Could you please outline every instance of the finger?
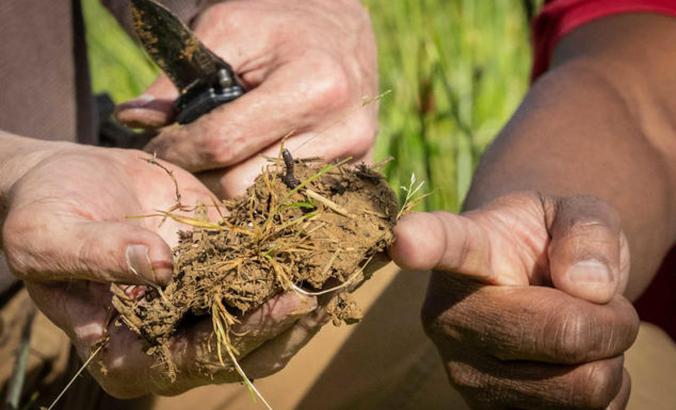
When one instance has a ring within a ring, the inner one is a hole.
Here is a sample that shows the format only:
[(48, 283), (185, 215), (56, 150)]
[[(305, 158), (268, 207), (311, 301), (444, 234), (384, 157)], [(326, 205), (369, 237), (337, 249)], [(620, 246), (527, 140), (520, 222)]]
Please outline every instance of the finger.
[[(251, 378), (259, 378), (268, 376), (277, 372), (286, 366), (290, 359), (311, 340), (314, 336), (332, 317), (325, 308), (339, 297), (339, 292), (332, 292), (321, 296), (317, 300), (319, 305), (313, 312), (300, 318), (296, 323), (279, 336), (268, 341), (253, 351), (242, 362), (242, 366), (246, 374)], [(383, 254), (376, 254), (364, 270), (367, 277), (392, 262)], [(352, 292), (359, 288), (364, 282), (363, 281), (352, 286), (347, 291)]]
[(116, 282), (130, 284), (166, 285), (172, 276), (172, 252), (164, 240), (156, 233), (131, 223), (86, 221), (64, 218), (55, 222), (52, 215), (47, 216), (48, 220), (35, 215), (23, 215), (32, 212), (29, 207), (9, 214), (4, 226), (5, 250), (8, 263), (14, 274), (23, 280), (42, 281), (68, 281), (79, 279), (101, 282)]
[(512, 264), (504, 263), (492, 257), (498, 253), (493, 251), (488, 233), (477, 223), (466, 217), (440, 212), (433, 213), (413, 213), (403, 217), (394, 228), (396, 241), (389, 251), (391, 257), (398, 266), (408, 270), (421, 271), (431, 269), (457, 273), (468, 276), (486, 283), (505, 285), (528, 285), (527, 275), (511, 268)]
[(502, 362), (489, 358), (465, 353), (463, 358), (456, 355), (447, 363), (446, 369), (450, 380), (474, 408), (491, 408), (548, 409), (570, 408), (591, 409), (606, 408), (622, 389), (623, 383), (623, 356), (588, 363), (578, 366), (559, 366), (528, 362)]
[[(268, 41), (265, 30), (255, 31), (237, 29), (242, 23), (242, 16), (237, 14), (235, 9), (229, 4), (213, 4), (206, 13), (201, 13), (196, 23), (195, 34), (207, 47), (213, 50), (217, 50), (219, 55), (232, 66), (233, 70), (248, 84), (258, 84), (263, 81), (270, 71), (274, 54), (267, 51)], [(162, 74), (142, 95), (133, 100), (119, 105), (116, 111), (117, 120), (128, 126), (136, 128), (158, 128), (171, 124), (174, 120), (176, 113), (174, 103), (179, 96), (179, 92), (166, 75)]]
[(82, 356), (89, 353), (91, 346), (101, 341), (106, 335), (106, 321), (109, 316), (110, 308), (110, 292), (108, 292), (109, 285), (85, 281), (57, 282), (46, 283), (26, 281), (25, 285), (32, 299), (44, 314), (56, 325), (64, 331)]
[[(167, 373), (167, 363), (158, 362), (157, 357), (149, 354), (146, 342), (126, 326), (121, 326), (113, 319), (108, 325), (106, 336), (106, 341), (102, 349), (88, 369), (95, 378), (100, 386), (110, 395), (119, 399), (130, 399), (145, 395), (149, 392), (160, 394), (175, 394), (186, 390), (190, 387), (184, 384), (184, 380), (179, 378), (176, 383), (171, 383)], [(83, 360), (87, 359), (95, 349), (91, 347), (80, 355)], [(174, 388), (183, 390), (172, 390)]]
[[(278, 336), (288, 329), (300, 318), (308, 314), (316, 309), (316, 298), (303, 296), (292, 292), (288, 292), (271, 299), (242, 320), (240, 324), (231, 329), (231, 343), (239, 358), (244, 358), (252, 351), (267, 341)], [(192, 328), (185, 330), (173, 338), (171, 347), (178, 369), (186, 374), (204, 378), (204, 383), (214, 382), (209, 378), (214, 377), (222, 381), (232, 380), (237, 378), (226, 350), (222, 351), (223, 358), (226, 363), (226, 368), (221, 365), (217, 350), (214, 345), (213, 326), (210, 320), (201, 322)]]
[(254, 311), (243, 318), (240, 323), (234, 326), (232, 330), (233, 335), (232, 340), (233, 345), (240, 353), (242, 357), (267, 340), (278, 335), (287, 328), (287, 321), (295, 322), (298, 318), (303, 317), (317, 308), (317, 297), (307, 296), (291, 291), (282, 294), (269, 300)]
[(631, 379), (630, 375), (626, 369), (623, 369), (623, 375), (622, 384), (619, 392), (618, 393), (608, 406), (606, 410), (624, 410), (628, 403), (631, 391)]
[[(110, 341), (102, 352), (100, 358), (105, 370), (104, 375), (97, 368), (97, 378), (108, 392), (119, 398), (131, 398), (142, 392), (151, 391), (166, 395), (174, 395), (199, 386), (219, 382), (230, 382), (241, 381), (239, 376), (230, 360), (228, 351), (222, 348), (220, 359), (215, 341), (213, 325), (211, 319), (205, 319), (188, 329), (182, 329), (170, 341), (169, 347), (172, 363), (175, 367), (177, 377), (175, 381), (169, 382), (167, 376), (167, 367), (154, 362), (156, 358), (147, 354), (140, 339), (124, 326), (112, 326), (109, 330)], [(266, 341), (283, 333), (301, 317), (307, 315), (316, 308), (316, 298), (299, 296), (294, 293), (285, 293), (269, 300), (258, 309), (242, 319), (241, 323), (230, 330), (232, 352), (241, 357), (246, 356), (252, 350)]]
[[(344, 158), (351, 158), (355, 161), (365, 160), (375, 136), (375, 130), (371, 120), (363, 115), (356, 115), (349, 124), (340, 124), (318, 133), (311, 132), (290, 137), (284, 141), (284, 147), (288, 149), (295, 158), (321, 158), (326, 162)], [(279, 156), (281, 142), (277, 142), (244, 161), (223, 170), (208, 171), (199, 174), (200, 180), (220, 198), (232, 198), (242, 194), (251, 185), (262, 170), (269, 163), (267, 158)]]
[(426, 333), (439, 344), (451, 343), (457, 346), (473, 346), (501, 360), (528, 360), (555, 363), (577, 364), (617, 356), (627, 350), (633, 343), (638, 333), (639, 321), (636, 312), (627, 300), (619, 295), (605, 305), (600, 305), (577, 298), (555, 289), (543, 287), (528, 287), (522, 288), (479, 285), (468, 280), (437, 273), (432, 277), (422, 315)]
[[(332, 120), (326, 116), (336, 112), (351, 98), (343, 71), (325, 62), (310, 62), (290, 63), (277, 69), (259, 86), (232, 102), (221, 106), (192, 123), (182, 126), (168, 127), (149, 143), (145, 150), (156, 153), (160, 157), (191, 171), (201, 171), (219, 168), (237, 163), (257, 153), (263, 147), (267, 147), (292, 131), (303, 133), (322, 120)], [(298, 82), (298, 78), (310, 72), (314, 81)], [(360, 97), (354, 96), (355, 101)]]
[(575, 197), (562, 199), (556, 202), (554, 209), (549, 212), (548, 218), (554, 218), (548, 223), (551, 237), (548, 253), (551, 279), (555, 287), (571, 295), (598, 303), (606, 303), (619, 291), (620, 283), (625, 283), (629, 268), (628, 259), (629, 252), (621, 231), (619, 218), (616, 212), (603, 202), (590, 197)]
[(308, 343), (312, 338), (330, 319), (330, 317), (325, 309), (318, 309), (308, 315), (301, 318), (291, 327), (277, 337), (267, 342), (255, 350), (242, 361), (242, 367), (246, 375), (255, 379), (265, 377), (273, 374), (284, 368), (294, 355)]
[(146, 353), (147, 348), (142, 340), (125, 326), (116, 325), (111, 315), (111, 311), (109, 285), (85, 281), (72, 281), (67, 283), (59, 282), (42, 283), (36, 282), (25, 282), (31, 297), (46, 316), (67, 334), (82, 361), (89, 359), (101, 342), (105, 340), (102, 348), (88, 368), (99, 384), (107, 393), (117, 398), (134, 398), (151, 391), (156, 391), (162, 381), (168, 383), (164, 366), (158, 366), (154, 358)]
[[(232, 364), (227, 349), (222, 349), (220, 358), (216, 347), (212, 320), (206, 319), (188, 329), (181, 329), (170, 341), (169, 347), (172, 360), (177, 372), (177, 379), (169, 384), (165, 366), (152, 362), (156, 359), (147, 354), (139, 338), (123, 326), (112, 326), (109, 330), (110, 341), (100, 357), (105, 369), (105, 375), (97, 374), (98, 378), (108, 392), (119, 398), (128, 398), (137, 396), (140, 392), (151, 391), (166, 395), (174, 395), (199, 386), (221, 382), (234, 382), (242, 380)], [(270, 299), (255, 311), (243, 318), (241, 323), (230, 330), (232, 352), (241, 357), (245, 357), (254, 349), (266, 341), (285, 333), (298, 319), (311, 313), (317, 306), (316, 299), (289, 292)]]
[(117, 120), (128, 127), (136, 128), (153, 129), (162, 127), (172, 123), (175, 116), (174, 102), (179, 95), (177, 89), (171, 82), (166, 75), (162, 74), (158, 78), (142, 95), (130, 101), (119, 104), (116, 108), (115, 115)]

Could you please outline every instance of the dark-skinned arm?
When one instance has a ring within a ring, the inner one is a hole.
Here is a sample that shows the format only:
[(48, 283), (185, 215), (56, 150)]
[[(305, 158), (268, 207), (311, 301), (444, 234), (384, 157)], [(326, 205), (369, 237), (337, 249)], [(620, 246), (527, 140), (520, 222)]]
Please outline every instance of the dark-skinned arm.
[(466, 205), (466, 209), (475, 209), (495, 198), (513, 191), (533, 190), (548, 194), (565, 196), (584, 194), (603, 199), (618, 211), (631, 251), (631, 273), (626, 295), (633, 300), (648, 285), (666, 253), (676, 240), (676, 57), (672, 47), (676, 42), (676, 20), (656, 15), (623, 15), (607, 18), (584, 26), (565, 37), (557, 47), (551, 70), (534, 85), (516, 114), (485, 155), (477, 172)]

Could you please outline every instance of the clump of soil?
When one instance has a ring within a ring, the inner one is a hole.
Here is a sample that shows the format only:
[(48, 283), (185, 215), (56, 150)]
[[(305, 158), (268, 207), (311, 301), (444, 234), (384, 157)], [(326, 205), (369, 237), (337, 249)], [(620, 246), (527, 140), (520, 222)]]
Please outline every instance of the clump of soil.
[(292, 160), (288, 154), (284, 158), (273, 161), (241, 198), (224, 202), (225, 216), (215, 223), (200, 219), (193, 223), (193, 229), (180, 232), (180, 242), (174, 250), (174, 276), (172, 281), (161, 293), (151, 292), (139, 301), (117, 291), (112, 302), (126, 324), (148, 342), (148, 354), (157, 355), (168, 365), (168, 376), (173, 379), (175, 374), (168, 355), (167, 340), (189, 318), (219, 314), (226, 329), (239, 316), (254, 309), (276, 294), (291, 290), (309, 294), (336, 287), (338, 295), (328, 308), (335, 324), (356, 322), (360, 318), (361, 312), (348, 297), (348, 292), (367, 279), (363, 269), (371, 258), (393, 242), (392, 229), (397, 219), (398, 207), (396, 197), (381, 175), (365, 165), (327, 164), (314, 161)]

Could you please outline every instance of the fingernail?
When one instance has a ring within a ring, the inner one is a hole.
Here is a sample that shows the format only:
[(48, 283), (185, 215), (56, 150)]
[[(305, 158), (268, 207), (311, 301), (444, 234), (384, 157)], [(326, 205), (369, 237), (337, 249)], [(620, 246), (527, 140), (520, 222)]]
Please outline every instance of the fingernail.
[(155, 100), (154, 96), (148, 94), (144, 94), (134, 99), (123, 103), (118, 106), (118, 110), (127, 109), (143, 108), (147, 106)]
[(171, 262), (165, 261), (157, 261), (151, 263), (152, 268), (156, 282), (162, 286), (167, 285), (170, 281), (173, 275), (173, 267)]
[(609, 283), (612, 281), (613, 277), (612, 273), (606, 264), (596, 259), (589, 259), (587, 260), (579, 261), (572, 266), (567, 273), (569, 278), (572, 282), (583, 283)]
[(126, 250), (126, 257), (129, 269), (144, 281), (149, 282), (154, 285), (161, 285), (165, 284), (171, 276), (171, 270), (166, 263), (160, 262), (152, 262), (149, 256), (149, 248), (145, 245), (134, 244), (128, 246)]

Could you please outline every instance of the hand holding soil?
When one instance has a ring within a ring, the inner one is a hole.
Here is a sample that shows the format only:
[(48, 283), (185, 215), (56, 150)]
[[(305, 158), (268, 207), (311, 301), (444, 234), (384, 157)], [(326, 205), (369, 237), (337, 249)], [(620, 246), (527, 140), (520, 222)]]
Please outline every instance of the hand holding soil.
[[(169, 283), (172, 273), (172, 247), (178, 243), (177, 232), (186, 227), (168, 218), (161, 226), (159, 218), (128, 218), (151, 213), (156, 209), (170, 209), (176, 203), (176, 187), (163, 168), (147, 163), (148, 154), (136, 151), (92, 148), (65, 144), (29, 170), (12, 187), (7, 202), (7, 215), (3, 229), (3, 248), (13, 272), (24, 280), (35, 302), (48, 317), (68, 334), (82, 358), (87, 358), (99, 342), (105, 341), (105, 346), (90, 369), (105, 390), (119, 397), (131, 397), (149, 393), (174, 394), (203, 384), (238, 381), (239, 377), (231, 366), (221, 366), (215, 351), (209, 351), (205, 343), (212, 331), (212, 320), (198, 320), (167, 339), (168, 352), (177, 370), (176, 382), (170, 384), (164, 368), (154, 365), (154, 359), (146, 354), (146, 343), (124, 326), (115, 325), (109, 282), (136, 285), (126, 287), (125, 292), (131, 295)], [(325, 318), (320, 314), (310, 314), (317, 306), (316, 298), (288, 292), (270, 299), (260, 308), (251, 310), (233, 329), (232, 344), (239, 350), (242, 366), (256, 378), (277, 371), (303, 345)], [(180, 188), (181, 199), (185, 204), (211, 203), (212, 195), (200, 182), (187, 172), (168, 164), (162, 164), (172, 174)], [(207, 378), (202, 369), (211, 364), (215, 369)]]
[[(292, 292), (302, 296), (323, 296), (328, 299), (325, 309), (336, 325), (357, 322), (361, 317), (360, 311), (348, 294), (368, 278), (367, 264), (393, 242), (392, 228), (400, 214), (396, 197), (382, 176), (365, 165), (349, 166), (343, 161), (336, 164), (326, 164), (321, 161), (295, 161), (286, 149), (282, 156), (267, 167), (242, 197), (224, 203), (222, 216), (214, 222), (202, 217), (198, 208), (194, 219), (169, 213), (164, 214), (194, 228), (180, 233), (180, 241), (174, 252), (175, 258), (173, 279), (165, 289), (150, 289), (137, 296), (113, 285), (113, 304), (128, 327), (147, 341), (147, 354), (157, 358), (166, 370), (166, 377), (173, 383), (179, 373), (170, 351), (172, 337), (201, 318), (209, 317), (213, 325), (213, 332), (206, 334), (203, 342), (209, 351), (215, 351), (222, 366), (229, 360), (236, 365), (243, 352), (231, 339), (242, 335), (236, 327), (240, 318), (281, 292)], [(197, 361), (205, 377), (221, 371), (204, 363), (198, 355)], [(253, 375), (238, 369), (243, 380), (247, 381)]]

